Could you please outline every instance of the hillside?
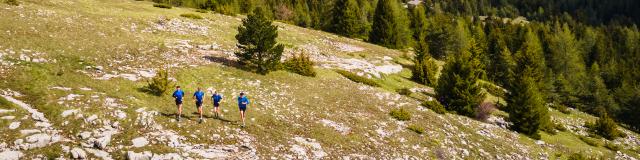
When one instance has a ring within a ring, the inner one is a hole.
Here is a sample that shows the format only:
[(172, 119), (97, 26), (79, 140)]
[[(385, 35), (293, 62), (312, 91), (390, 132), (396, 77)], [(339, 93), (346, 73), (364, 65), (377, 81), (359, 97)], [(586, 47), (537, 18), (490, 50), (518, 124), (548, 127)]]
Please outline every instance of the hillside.
[[(286, 57), (292, 53), (305, 52), (317, 63), (318, 76), (314, 78), (306, 77), (283, 71), (274, 72), (265, 76), (238, 69), (234, 61), (237, 28), (243, 16), (235, 17), (211, 13), (196, 13), (195, 9), (175, 7), (171, 9), (154, 8), (151, 2), (123, 0), (21, 0), (19, 7), (0, 3), (0, 159), (73, 158), (122, 159), (297, 159), (566, 159), (573, 153), (579, 153), (588, 157), (608, 159), (640, 159), (640, 135), (625, 129), (626, 137), (613, 140), (586, 138), (599, 144), (592, 147), (579, 137), (588, 135), (583, 123), (596, 121), (594, 117), (573, 109), (569, 115), (550, 108), (552, 120), (567, 129), (554, 135), (543, 133), (542, 140), (537, 141), (506, 128), (505, 112), (496, 112), (485, 122), (453, 114), (438, 114), (419, 104), (433, 93), (432, 88), (412, 82), (410, 70), (405, 67), (409, 61), (407, 53), (315, 30), (279, 23), (279, 42), (286, 45)], [(221, 119), (213, 119), (210, 104), (205, 105), (207, 121), (199, 125), (191, 97), (187, 97), (185, 105), (186, 120), (177, 123), (174, 118), (176, 108), (170, 96), (155, 96), (142, 91), (147, 79), (153, 77), (160, 68), (169, 68), (170, 76), (190, 95), (197, 87), (214, 88), (225, 95)], [(245, 91), (253, 102), (248, 111), (248, 126), (241, 129), (234, 97), (241, 91)], [(343, 69), (375, 79), (382, 87), (373, 87), (353, 82), (331, 69)], [(390, 110), (402, 108), (413, 114), (409, 121), (399, 121), (389, 116)], [(179, 17), (184, 13), (193, 13), (205, 17), (200, 20)], [(404, 87), (416, 91), (406, 96), (394, 92)], [(419, 126), (425, 129), (422, 135), (410, 130), (408, 126)], [(605, 143), (620, 147), (619, 152), (607, 149)]]

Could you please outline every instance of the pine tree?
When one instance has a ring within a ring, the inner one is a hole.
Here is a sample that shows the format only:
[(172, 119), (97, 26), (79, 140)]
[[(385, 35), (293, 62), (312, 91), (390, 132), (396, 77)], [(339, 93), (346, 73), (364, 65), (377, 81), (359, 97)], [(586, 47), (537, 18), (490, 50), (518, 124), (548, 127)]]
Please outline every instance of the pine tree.
[(600, 75), (600, 69), (598, 64), (594, 63), (590, 70), (590, 79), (587, 83), (587, 90), (582, 96), (582, 100), (584, 104), (583, 110), (590, 113), (600, 115), (604, 112), (609, 113), (616, 113), (619, 109), (611, 94), (609, 92)]
[(379, 0), (377, 5), (373, 19), (373, 23), (372, 30), (369, 36), (369, 40), (370, 42), (394, 49), (403, 48), (410, 44), (411, 31), (409, 31), (409, 22), (406, 13), (404, 9), (400, 7), (400, 2), (396, 0)]
[(505, 86), (510, 82), (513, 77), (515, 73), (513, 71), (516, 66), (516, 62), (514, 61), (512, 57), (511, 52), (507, 47), (503, 47), (502, 51), (500, 52), (495, 64), (494, 63), (496, 69), (494, 75), (496, 77), (496, 81)]
[(239, 33), (235, 36), (238, 41), (237, 47), (241, 50), (235, 54), (238, 58), (240, 63), (246, 67), (251, 69), (255, 69), (259, 74), (265, 74), (276, 69), (280, 61), (284, 47), (282, 44), (277, 44), (276, 39), (278, 35), (277, 30), (277, 26), (273, 25), (271, 20), (265, 16), (265, 11), (261, 8), (256, 8), (247, 18), (242, 21), (242, 26), (237, 27)]
[(436, 90), (438, 100), (444, 105), (447, 110), (454, 111), (460, 114), (471, 117), (475, 115), (476, 108), (482, 101), (485, 95), (481, 92), (481, 88), (476, 84), (481, 75), (482, 71), (475, 67), (479, 65), (479, 60), (474, 58), (469, 50), (466, 50), (461, 53), (449, 59), (443, 70), (437, 85)]
[(432, 86), (435, 86), (437, 81), (436, 75), (438, 70), (438, 67), (434, 59), (429, 55), (428, 51), (428, 46), (424, 43), (420, 43), (415, 47), (416, 55), (414, 61), (414, 67), (412, 71), (412, 78), (419, 83)]
[(548, 74), (545, 62), (544, 52), (539, 39), (537, 35), (530, 29), (529, 29), (525, 35), (525, 40), (520, 49), (513, 57), (514, 61), (518, 64), (514, 69), (515, 77), (530, 76), (536, 84), (541, 93), (544, 98), (548, 90), (547, 85), (548, 87), (548, 82), (545, 76)]
[(355, 37), (359, 37), (361, 32), (363, 28), (363, 22), (361, 21), (359, 16), (360, 12), (357, 1), (355, 0), (336, 0), (334, 6), (333, 11), (332, 27), (332, 31), (338, 34), (345, 36), (354, 38)]
[(430, 52), (434, 58), (439, 59), (443, 59), (448, 56), (452, 47), (452, 40), (451, 36), (453, 27), (450, 24), (450, 18), (445, 15), (441, 14), (437, 14), (428, 20), (428, 25), (426, 35), (426, 40), (430, 46)]
[(427, 43), (426, 40), (428, 26), (427, 24), (427, 20), (425, 12), (426, 12), (423, 5), (417, 5), (419, 6), (415, 6), (412, 10), (411, 27), (411, 28), (413, 32), (413, 39), (417, 46), (418, 45), (423, 45), (418, 43)]
[(527, 76), (516, 78), (512, 84), (512, 88), (507, 96), (507, 110), (509, 114), (509, 119), (512, 124), (511, 129), (529, 136), (535, 139), (540, 139), (538, 132), (540, 130), (550, 123), (548, 110), (544, 105), (544, 100), (542, 96), (539, 92), (534, 79)]
[[(563, 86), (566, 92), (555, 94), (570, 94), (568, 95), (559, 95), (565, 97), (577, 96), (577, 90), (580, 84), (585, 83), (584, 79), (586, 78), (584, 63), (582, 59), (582, 54), (580, 51), (580, 45), (573, 34), (565, 23), (561, 28), (558, 23), (555, 28), (555, 34), (552, 34), (549, 41), (550, 59), (551, 60), (549, 63), (553, 72), (557, 75), (563, 75), (569, 83), (566, 83), (567, 86)], [(572, 103), (570, 102), (561, 102), (564, 103)]]

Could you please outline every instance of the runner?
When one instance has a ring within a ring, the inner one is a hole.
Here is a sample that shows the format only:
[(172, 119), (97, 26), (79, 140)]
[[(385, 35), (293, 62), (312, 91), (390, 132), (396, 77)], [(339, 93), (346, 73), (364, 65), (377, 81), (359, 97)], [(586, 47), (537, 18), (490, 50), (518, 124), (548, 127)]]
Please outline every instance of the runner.
[(195, 91), (193, 96), (195, 100), (196, 107), (200, 116), (199, 121), (199, 123), (202, 123), (203, 121), (203, 113), (202, 109), (203, 99), (205, 95), (205, 93), (200, 89), (202, 88), (198, 87), (196, 93)]
[(178, 109), (178, 114), (176, 116), (178, 122), (180, 121), (182, 112), (182, 105), (184, 93), (181, 89), (180, 86), (176, 86), (176, 89), (172, 95), (174, 97), (176, 105), (177, 105)]
[(213, 103), (215, 115), (217, 119), (219, 115), (219, 110), (220, 102), (221, 102), (223, 98), (222, 94), (216, 93), (218, 92), (214, 90), (213, 89), (211, 98)]
[(247, 105), (250, 103), (247, 97), (246, 97), (244, 92), (241, 92), (239, 97), (238, 98), (238, 103), (241, 117), (242, 121), (242, 126), (240, 127), (245, 127), (245, 112), (247, 108)]

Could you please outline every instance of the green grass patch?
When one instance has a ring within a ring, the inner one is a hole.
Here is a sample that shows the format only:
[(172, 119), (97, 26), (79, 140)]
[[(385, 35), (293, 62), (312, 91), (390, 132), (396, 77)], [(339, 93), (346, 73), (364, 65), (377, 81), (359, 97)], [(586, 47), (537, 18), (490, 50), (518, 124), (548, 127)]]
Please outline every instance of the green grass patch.
[(371, 79), (361, 76), (358, 75), (348, 71), (342, 70), (335, 70), (335, 71), (343, 76), (348, 79), (355, 82), (364, 84), (375, 87), (379, 87), (380, 85), (375, 81)]
[(172, 9), (172, 6), (170, 4), (160, 3), (156, 3), (158, 4), (153, 4), (153, 6), (159, 8)]
[(180, 14), (181, 18), (182, 17), (193, 19), (203, 19), (203, 17), (199, 15), (191, 13), (183, 13), (185, 14)]
[(395, 109), (391, 110), (390, 115), (391, 116), (396, 119), (402, 121), (407, 121), (411, 119), (411, 113), (402, 108), (398, 109)]
[(444, 106), (440, 104), (437, 100), (434, 100), (430, 101), (424, 101), (422, 105), (430, 109), (436, 113), (440, 114), (444, 114), (448, 112), (447, 111)]
[(20, 5), (19, 1), (17, 0), (4, 0), (5, 3), (11, 5), (17, 6)]
[(197, 9), (196, 12), (201, 13), (207, 13), (210, 11), (203, 9)]
[(422, 127), (417, 125), (410, 125), (406, 128), (418, 134), (423, 134), (425, 131), (426, 130)]
[(601, 145), (598, 141), (592, 138), (585, 136), (579, 136), (579, 139), (589, 145), (595, 147), (600, 147)]

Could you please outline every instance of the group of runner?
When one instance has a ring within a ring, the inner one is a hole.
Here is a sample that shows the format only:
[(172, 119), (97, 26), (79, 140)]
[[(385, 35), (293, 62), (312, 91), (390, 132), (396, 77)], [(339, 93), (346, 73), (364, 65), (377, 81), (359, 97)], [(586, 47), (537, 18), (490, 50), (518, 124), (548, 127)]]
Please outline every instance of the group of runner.
[[(200, 117), (198, 122), (200, 123), (204, 122), (203, 115), (203, 105), (205, 93), (199, 86), (195, 92), (194, 91), (193, 98)], [(178, 123), (181, 119), (182, 113), (182, 106), (185, 95), (184, 91), (181, 90), (180, 86), (177, 86), (175, 91), (173, 92), (172, 96), (175, 100), (178, 109), (178, 113), (176, 116)], [(245, 112), (250, 102), (249, 101), (244, 92), (241, 92), (237, 98), (238, 102), (238, 106), (240, 114), (242, 121), (242, 127), (245, 127)], [(213, 104), (215, 116), (217, 119), (219, 115), (219, 110), (220, 104), (223, 99), (223, 95), (214, 90), (210, 90), (211, 94), (211, 100)]]

